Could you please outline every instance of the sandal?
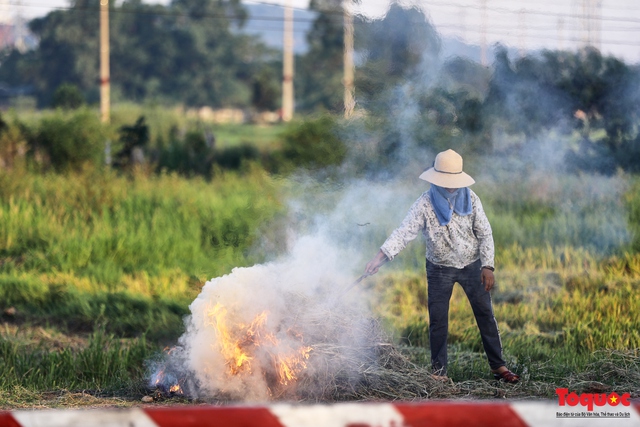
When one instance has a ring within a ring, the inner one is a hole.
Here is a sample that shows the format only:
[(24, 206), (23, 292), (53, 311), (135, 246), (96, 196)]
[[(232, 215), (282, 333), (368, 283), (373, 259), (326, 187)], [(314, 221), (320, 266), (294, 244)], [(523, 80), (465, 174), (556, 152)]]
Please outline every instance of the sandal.
[(501, 372), (503, 373), (494, 373), (494, 378), (497, 380), (502, 380), (507, 383), (514, 384), (519, 382), (520, 381), (520, 377), (516, 374), (507, 369), (508, 370)]

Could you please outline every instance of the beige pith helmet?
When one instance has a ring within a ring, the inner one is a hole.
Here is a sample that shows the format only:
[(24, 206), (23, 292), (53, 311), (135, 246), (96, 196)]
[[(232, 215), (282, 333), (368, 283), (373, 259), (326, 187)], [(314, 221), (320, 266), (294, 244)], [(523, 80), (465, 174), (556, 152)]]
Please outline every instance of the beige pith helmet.
[(463, 171), (463, 159), (458, 153), (451, 149), (438, 153), (435, 159), (434, 166), (428, 169), (419, 176), (419, 178), (441, 187), (448, 188), (461, 188), (469, 186), (475, 183), (474, 179)]

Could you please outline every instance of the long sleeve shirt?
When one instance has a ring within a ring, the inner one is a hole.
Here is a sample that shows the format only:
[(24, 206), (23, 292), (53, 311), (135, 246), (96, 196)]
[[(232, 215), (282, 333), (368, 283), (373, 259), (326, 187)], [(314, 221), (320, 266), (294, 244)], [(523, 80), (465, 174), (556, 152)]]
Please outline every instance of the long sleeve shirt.
[(494, 244), (491, 227), (478, 196), (470, 190), (472, 205), (472, 214), (461, 216), (454, 212), (450, 221), (447, 225), (441, 226), (437, 218), (429, 196), (428, 192), (423, 193), (414, 203), (400, 226), (391, 233), (380, 249), (391, 261), (411, 241), (416, 238), (421, 230), (426, 240), (426, 258), (434, 264), (460, 269), (480, 259), (482, 266), (494, 267)]

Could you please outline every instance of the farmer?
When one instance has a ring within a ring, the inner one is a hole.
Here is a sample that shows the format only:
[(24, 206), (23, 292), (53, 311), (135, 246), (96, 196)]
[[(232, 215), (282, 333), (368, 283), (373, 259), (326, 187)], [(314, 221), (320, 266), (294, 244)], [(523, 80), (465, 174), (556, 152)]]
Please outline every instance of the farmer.
[(447, 379), (447, 345), (449, 303), (455, 281), (462, 286), (470, 302), (480, 333), (489, 364), (495, 378), (510, 383), (517, 383), (521, 378), (506, 368), (502, 355), (502, 346), (496, 320), (493, 312), (490, 291), (494, 285), (494, 245), (491, 228), (478, 196), (467, 187), (475, 183), (474, 179), (464, 172), (462, 156), (450, 149), (437, 155), (433, 166), (421, 174), (420, 178), (431, 183), (429, 191), (423, 193), (412, 206), (401, 225), (391, 233), (376, 255), (366, 266), (365, 275), (376, 274), (381, 265), (391, 260), (422, 232), (426, 240), (426, 266), (428, 289), (429, 335), (432, 367), (435, 378)]

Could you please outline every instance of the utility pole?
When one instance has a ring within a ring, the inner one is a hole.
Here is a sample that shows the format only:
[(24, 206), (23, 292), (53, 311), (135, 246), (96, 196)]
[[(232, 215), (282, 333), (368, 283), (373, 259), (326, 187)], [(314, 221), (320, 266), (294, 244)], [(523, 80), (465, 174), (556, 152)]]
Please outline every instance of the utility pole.
[(580, 16), (580, 28), (581, 32), (580, 37), (583, 47), (587, 46), (591, 46), (597, 49), (601, 49), (601, 30), (602, 8), (602, 0), (574, 0), (574, 9), (579, 12), (575, 14)]
[(466, 43), (467, 41), (466, 20), (466, 8), (463, 6), (459, 6), (458, 12), (459, 20), (460, 18), (461, 37), (462, 41)]
[(283, 63), (282, 118), (283, 122), (288, 122), (293, 118), (294, 108), (294, 88), (293, 84), (294, 68), (294, 56), (293, 47), (294, 43), (293, 36), (293, 13), (292, 0), (287, 0), (284, 10), (284, 25), (283, 48)]
[[(8, 26), (10, 28), (15, 28), (12, 19), (10, 15), (9, 4), (7, 0), (0, 0), (0, 24)], [(0, 48), (4, 49), (12, 43), (12, 36), (6, 32), (2, 32), (0, 35)]]
[(354, 42), (354, 34), (353, 15), (351, 9), (351, 0), (344, 0), (343, 4), (344, 24), (344, 100), (345, 118), (350, 118), (353, 113), (355, 107), (354, 88), (354, 62), (353, 58)]
[(110, 85), (109, 46), (109, 0), (100, 0), (100, 93), (101, 121), (104, 123), (109, 123), (110, 119)]
[(526, 13), (525, 9), (520, 9), (518, 14), (519, 28), (518, 40), (519, 38), (519, 54), (520, 58), (526, 57)]
[(13, 45), (18, 51), (22, 53), (26, 52), (27, 48), (25, 40), (25, 21), (22, 14), (22, 0), (18, 0), (15, 4), (17, 7), (17, 11), (15, 19), (14, 28), (14, 38)]
[(487, 52), (487, 26), (488, 22), (487, 11), (487, 0), (480, 0), (481, 6), (481, 65), (486, 66), (488, 65)]
[(591, 5), (590, 29), (591, 33), (591, 42), (594, 47), (599, 50), (601, 49), (602, 35), (601, 37), (602, 17), (602, 0), (592, 0)]
[(558, 50), (560, 51), (564, 50), (564, 20), (561, 16), (560, 18), (559, 16), (557, 25), (558, 35)]

